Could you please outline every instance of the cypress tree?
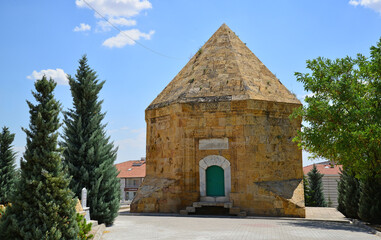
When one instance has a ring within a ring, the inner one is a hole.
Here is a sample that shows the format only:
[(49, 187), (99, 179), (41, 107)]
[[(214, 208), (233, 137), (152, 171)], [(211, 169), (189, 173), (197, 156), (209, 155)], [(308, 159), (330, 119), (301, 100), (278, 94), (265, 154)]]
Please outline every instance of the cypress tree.
[(31, 92), (36, 100), (37, 104), (35, 105), (28, 101), (30, 117), (29, 129), (23, 129), (27, 136), (27, 143), (24, 158), (21, 162), (21, 177), (16, 186), (15, 193), (11, 198), (12, 206), (8, 207), (4, 216), (1, 220), (0, 227), (0, 239), (31, 239), (35, 240), (48, 239), (60, 240), (65, 239), (78, 239), (78, 226), (76, 220), (75, 206), (76, 202), (73, 198), (73, 194), (69, 188), (69, 180), (63, 168), (60, 149), (57, 146), (58, 129), (60, 125), (59, 121), (60, 105), (55, 99), (53, 93), (56, 84), (52, 79), (47, 80), (45, 76), (40, 80), (35, 81), (36, 92)]
[(97, 77), (96, 72), (89, 67), (87, 63), (87, 58), (85, 54), (79, 62), (79, 67), (74, 78), (69, 75), (69, 83), (73, 99), (73, 109), (69, 109), (65, 114), (65, 124), (63, 136), (64, 157), (70, 173), (73, 177), (70, 186), (77, 196), (80, 197), (81, 190), (84, 186), (88, 191), (88, 202), (91, 218), (101, 223), (112, 224), (118, 214), (120, 197), (120, 185), (117, 175), (118, 173), (114, 165), (117, 150), (110, 141), (105, 132), (105, 125), (101, 123), (105, 116), (101, 111), (102, 100), (98, 100), (98, 95), (105, 82), (100, 82)]
[(360, 181), (360, 196), (359, 203), (358, 214), (361, 220), (372, 223), (381, 223), (381, 179), (373, 176), (368, 176), (367, 178)]
[(359, 199), (360, 197), (359, 181), (356, 179), (354, 174), (347, 169), (343, 169), (340, 175), (340, 180), (338, 184), (338, 210), (342, 213), (347, 217), (352, 218), (358, 218)]
[(310, 206), (311, 202), (311, 196), (310, 189), (307, 177), (304, 175), (303, 176), (304, 195), (305, 201), (305, 206)]
[(307, 175), (308, 175), (308, 180), (310, 187), (310, 206), (317, 207), (325, 207), (326, 203), (324, 199), (323, 189), (322, 182), (322, 178), (324, 175), (320, 173), (317, 169), (315, 164), (314, 164), (312, 169), (311, 170)]
[(344, 216), (348, 217), (346, 212), (345, 195), (345, 189), (346, 183), (343, 181), (345, 181), (343, 178), (343, 172), (341, 172), (340, 175), (340, 179), (338, 183), (338, 190), (337, 188), (338, 193), (338, 197), (337, 199), (338, 203), (337, 210), (341, 212)]
[(15, 134), (11, 134), (7, 127), (3, 127), (2, 131), (0, 134), (0, 204), (5, 204), (10, 202), (9, 199), (11, 193), (14, 189), (14, 184), (16, 179), (15, 160), (15, 153), (12, 149), (12, 143), (14, 140)]

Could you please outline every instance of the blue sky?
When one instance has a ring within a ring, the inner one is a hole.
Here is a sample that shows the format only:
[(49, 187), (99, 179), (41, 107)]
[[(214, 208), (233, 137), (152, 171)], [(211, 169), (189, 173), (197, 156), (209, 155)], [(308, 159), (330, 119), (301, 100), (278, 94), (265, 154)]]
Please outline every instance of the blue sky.
[[(381, 36), (381, 0), (326, 0), (304, 1), (300, 0), (280, 1), (264, 1), (250, 0), (244, 1), (206, 0), (85, 0), (125, 34), (111, 27), (81, 0), (15, 0), (0, 2), (0, 19), (2, 23), (0, 43), (0, 71), (2, 75), (0, 79), (0, 127), (7, 126), (16, 134), (14, 145), (17, 152), (23, 152), (27, 136), (21, 131), (21, 127), (28, 127), (29, 121), (28, 109), (25, 99), (33, 100), (31, 92), (34, 88), (33, 81), (44, 73), (54, 78), (58, 83), (55, 93), (64, 110), (71, 107), (72, 98), (64, 74), (74, 75), (82, 55), (87, 54), (90, 66), (97, 71), (99, 78), (106, 81), (100, 97), (104, 99), (103, 110), (107, 112), (106, 118), (108, 134), (119, 148), (117, 162), (136, 159), (145, 156), (145, 129), (144, 110), (196, 52), (222, 24), (226, 23), (257, 56), (281, 81), (284, 85), (301, 99), (307, 94), (300, 83), (296, 82), (294, 72), (306, 72), (305, 61), (320, 56), (331, 58), (354, 56), (359, 52), (368, 56), (370, 46), (375, 45)], [(304, 165), (311, 164), (304, 153)], [(144, 46), (137, 44), (125, 36), (126, 34)]]

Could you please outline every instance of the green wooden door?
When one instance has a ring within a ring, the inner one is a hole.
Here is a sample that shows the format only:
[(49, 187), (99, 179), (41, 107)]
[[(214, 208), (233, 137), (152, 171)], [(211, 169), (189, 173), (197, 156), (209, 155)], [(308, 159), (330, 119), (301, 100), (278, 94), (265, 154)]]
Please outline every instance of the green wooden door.
[(224, 177), (224, 171), (221, 167), (217, 166), (211, 166), (206, 169), (206, 195), (209, 196), (225, 196)]

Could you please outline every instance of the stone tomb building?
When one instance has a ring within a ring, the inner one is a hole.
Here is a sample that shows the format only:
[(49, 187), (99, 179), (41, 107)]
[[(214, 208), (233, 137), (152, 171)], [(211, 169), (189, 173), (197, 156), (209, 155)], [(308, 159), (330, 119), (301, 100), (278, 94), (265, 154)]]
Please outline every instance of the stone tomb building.
[(291, 121), (288, 116), (301, 105), (300, 101), (291, 93), (286, 88), (229, 28), (224, 23), (148, 107), (145, 112), (147, 127), (146, 177), (131, 205), (131, 212), (194, 213), (203, 208), (223, 206), (230, 214), (305, 217), (303, 183), (302, 152), (292, 140), (301, 126), (300, 120)]

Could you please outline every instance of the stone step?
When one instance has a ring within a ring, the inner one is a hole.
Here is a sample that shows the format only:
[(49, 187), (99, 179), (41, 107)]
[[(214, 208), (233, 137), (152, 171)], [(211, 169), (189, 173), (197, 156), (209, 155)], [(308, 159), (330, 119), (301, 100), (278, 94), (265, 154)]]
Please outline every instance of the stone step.
[(216, 206), (220, 207), (229, 208), (233, 207), (233, 203), (231, 202), (211, 202), (202, 201), (198, 202), (194, 202), (193, 204), (193, 207), (200, 208), (198, 207), (209, 206)]
[(229, 214), (234, 215), (239, 215), (241, 211), (239, 207), (233, 207), (229, 209)]
[(120, 210), (129, 209), (130, 207), (130, 205), (125, 205), (127, 204), (124, 205), (120, 205), (119, 211)]
[(229, 208), (229, 209), (233, 207), (233, 203), (231, 202), (225, 202), (224, 204), (224, 208)]
[(89, 220), (91, 221), (87, 221), (87, 223), (92, 223), (92, 227), (98, 226), (98, 221), (94, 220)]
[(188, 213), (192, 213), (196, 212), (196, 211), (195, 207), (186, 207), (187, 214)]
[(204, 197), (200, 197), (200, 200), (203, 202), (221, 202), (219, 203), (227, 202), (229, 200), (228, 197), (223, 196), (219, 197), (214, 197), (206, 196), (202, 196)]
[(101, 224), (97, 226), (92, 228), (92, 231), (91, 229), (90, 234), (93, 234), (93, 236), (92, 240), (100, 240), (102, 237), (104, 231), (106, 227), (105, 224)]
[(180, 210), (180, 215), (188, 215), (188, 214), (187, 210)]
[(186, 209), (182, 210), (180, 210), (180, 215), (187, 215), (190, 213), (194, 213), (196, 212), (196, 208), (209, 207), (223, 207), (229, 209), (229, 214), (238, 216), (243, 217), (247, 216), (246, 215), (246, 212), (241, 210), (239, 207), (233, 207), (233, 203), (231, 202), (209, 202), (202, 201), (198, 202), (194, 202), (191, 206), (186, 207)]
[(240, 217), (246, 217), (247, 215), (246, 211), (242, 211), (237, 215)]

